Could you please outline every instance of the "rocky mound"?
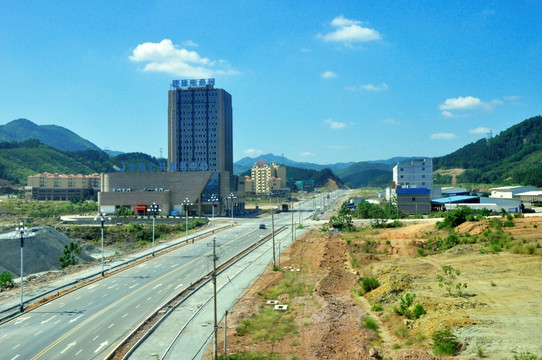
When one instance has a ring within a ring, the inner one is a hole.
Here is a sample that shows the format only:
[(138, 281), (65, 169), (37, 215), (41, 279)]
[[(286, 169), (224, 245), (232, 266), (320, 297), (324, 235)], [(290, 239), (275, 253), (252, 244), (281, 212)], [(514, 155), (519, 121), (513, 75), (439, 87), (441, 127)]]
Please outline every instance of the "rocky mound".
[[(60, 269), (59, 257), (63, 255), (63, 250), (65, 245), (69, 244), (72, 240), (50, 227), (33, 227), (28, 230), (33, 236), (24, 239), (23, 257), (24, 267), (23, 271), (25, 276), (32, 274)], [(1, 246), (0, 257), (0, 273), (6, 270), (18, 276), (20, 272), (20, 240), (18, 232), (12, 231), (0, 234), (0, 242)], [(83, 263), (95, 260), (82, 249), (81, 255), (76, 257), (79, 263)]]

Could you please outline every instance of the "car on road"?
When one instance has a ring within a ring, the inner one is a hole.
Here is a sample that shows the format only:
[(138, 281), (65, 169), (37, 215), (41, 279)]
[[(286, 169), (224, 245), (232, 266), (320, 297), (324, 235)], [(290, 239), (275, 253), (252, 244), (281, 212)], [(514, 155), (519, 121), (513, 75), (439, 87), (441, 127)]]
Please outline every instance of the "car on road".
[(260, 224), (259, 227), (259, 229), (266, 229), (266, 225), (264, 224)]

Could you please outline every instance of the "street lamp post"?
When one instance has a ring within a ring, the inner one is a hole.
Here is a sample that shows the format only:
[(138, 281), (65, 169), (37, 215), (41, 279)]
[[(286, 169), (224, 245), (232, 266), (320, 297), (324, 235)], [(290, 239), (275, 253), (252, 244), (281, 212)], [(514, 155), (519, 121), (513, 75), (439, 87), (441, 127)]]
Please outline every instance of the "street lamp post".
[(94, 221), (96, 221), (100, 220), (101, 224), (101, 254), (102, 276), (104, 276), (104, 226), (104, 222), (107, 220), (111, 221), (111, 217), (106, 218), (104, 212), (102, 212), (97, 215), (94, 219)]
[(210, 200), (212, 204), (212, 229), (214, 233), (214, 207), (215, 203), (218, 199), (216, 195), (214, 194), (212, 194), (210, 198)]
[(156, 213), (161, 211), (161, 209), (159, 209), (159, 207), (154, 201), (152, 205), (150, 205), (149, 209), (153, 216), (153, 224), (152, 243), (152, 256), (156, 255), (155, 254), (155, 225)]
[(230, 198), (231, 206), (231, 212), (232, 226), (233, 228), (234, 222), (234, 206), (233, 201), (236, 197), (237, 198), (232, 192), (228, 197), (229, 200)]
[(190, 202), (190, 201), (188, 197), (183, 201), (183, 207), (185, 211), (186, 217), (185, 227), (186, 235), (187, 241), (188, 239), (188, 206), (194, 205)]
[(24, 311), (23, 290), (23, 278), (24, 280), (23, 271), (23, 256), (24, 240), (25, 236), (27, 238), (33, 236), (34, 234), (28, 232), (28, 228), (24, 226), (24, 222), (22, 220), (20, 223), (20, 227), (15, 228), (17, 229), (15, 230), (19, 232), (20, 240), (20, 295), (20, 306), (19, 310), (21, 313)]
[(272, 220), (272, 238), (273, 256), (273, 270), (275, 270), (276, 265), (275, 246), (275, 240), (274, 221), (274, 213), (276, 208), (274, 207), (271, 208)]

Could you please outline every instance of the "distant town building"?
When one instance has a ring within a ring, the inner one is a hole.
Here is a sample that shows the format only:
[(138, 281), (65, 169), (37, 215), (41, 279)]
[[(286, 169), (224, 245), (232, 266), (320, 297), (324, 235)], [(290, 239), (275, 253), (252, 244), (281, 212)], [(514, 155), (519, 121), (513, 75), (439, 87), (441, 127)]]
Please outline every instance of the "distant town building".
[(266, 164), (264, 160), (255, 164), (251, 170), (251, 178), (245, 182), (250, 183), (252, 192), (256, 194), (264, 194), (266, 195), (281, 192), (285, 192), (289, 191), (286, 184), (287, 181), (286, 176), (286, 167), (281, 165), (273, 164)]
[(168, 93), (168, 161), (170, 171), (233, 171), (232, 101), (231, 95), (223, 89), (214, 88), (214, 81), (202, 83), (203, 86), (190, 86), (174, 81)]
[(386, 189), (386, 199), (389, 201), (395, 201), (401, 211), (407, 214), (421, 214), (431, 212), (431, 199), (441, 196), (440, 188), (433, 187), (433, 166), (431, 158), (423, 158), (421, 159), (411, 159), (402, 163), (397, 164), (393, 169), (393, 182), (391, 188)]
[(214, 88), (214, 79), (201, 79), (199, 80), (174, 80), (168, 93), (168, 173), (146, 172), (102, 174), (102, 187), (98, 197), (100, 209), (109, 213), (114, 212), (121, 207), (128, 208), (134, 213), (145, 214), (152, 203), (156, 203), (162, 211), (162, 215), (176, 215), (188, 210), (190, 214), (207, 215), (231, 214), (232, 207), (234, 214), (244, 211), (245, 187), (245, 180), (233, 175), (232, 97), (226, 90)]
[(507, 186), (503, 187), (492, 188), (490, 198), (497, 198), (510, 199), (517, 198), (518, 194), (527, 192), (532, 191), (538, 191), (539, 189), (534, 187), (524, 186)]
[(315, 183), (314, 180), (301, 180), (295, 182), (295, 185), (298, 192), (304, 192), (308, 193), (313, 192), (315, 187)]
[(25, 188), (25, 198), (29, 199), (44, 200), (69, 200), (75, 197), (89, 198), (94, 196), (100, 189), (101, 179), (99, 174), (86, 175), (62, 174), (46, 172), (29, 176), (27, 185)]

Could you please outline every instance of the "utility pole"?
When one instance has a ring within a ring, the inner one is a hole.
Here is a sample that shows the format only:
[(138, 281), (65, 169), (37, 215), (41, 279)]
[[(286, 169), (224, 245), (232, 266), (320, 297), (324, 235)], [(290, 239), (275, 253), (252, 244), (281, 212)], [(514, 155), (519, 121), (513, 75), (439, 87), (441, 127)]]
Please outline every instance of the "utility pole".
[(292, 199), (292, 217), (291, 222), (292, 242), (293, 244), (294, 238), (294, 203)]
[(218, 339), (217, 338), (218, 334), (217, 311), (217, 300), (216, 281), (217, 283), (216, 276), (216, 262), (217, 258), (216, 253), (216, 239), (217, 238), (213, 237), (213, 280), (214, 302), (214, 359), (216, 360), (218, 358), (217, 347), (217, 343)]
[(223, 359), (226, 360), (227, 341), (227, 322), (228, 310), (225, 311), (224, 329), (224, 350)]

